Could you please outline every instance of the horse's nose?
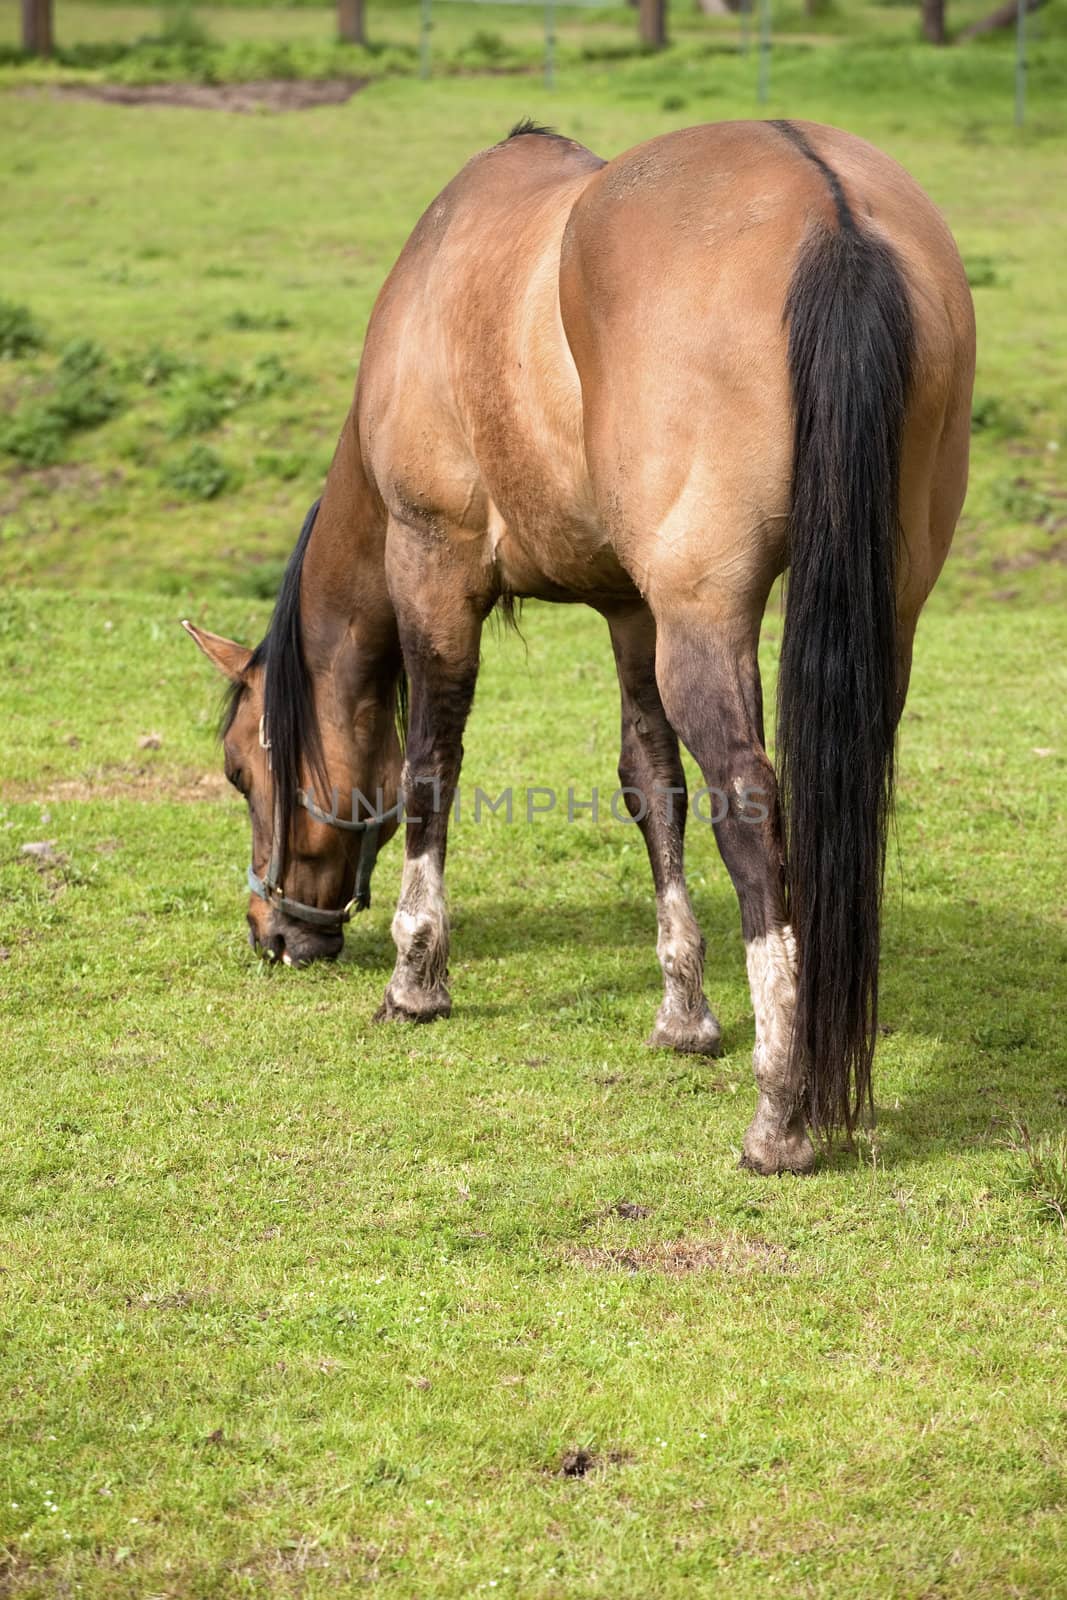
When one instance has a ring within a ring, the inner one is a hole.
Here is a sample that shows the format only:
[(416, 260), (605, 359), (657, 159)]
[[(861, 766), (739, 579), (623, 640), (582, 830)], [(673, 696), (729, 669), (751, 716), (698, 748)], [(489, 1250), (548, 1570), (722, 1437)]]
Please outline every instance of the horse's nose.
[(249, 931), (248, 935), (251, 948), (257, 953), (265, 956), (272, 962), (281, 961), (287, 965), (294, 965), (293, 960), (287, 951), (285, 937), (281, 932), (274, 931), (267, 933), (261, 933), (253, 917), (250, 914), (247, 918)]

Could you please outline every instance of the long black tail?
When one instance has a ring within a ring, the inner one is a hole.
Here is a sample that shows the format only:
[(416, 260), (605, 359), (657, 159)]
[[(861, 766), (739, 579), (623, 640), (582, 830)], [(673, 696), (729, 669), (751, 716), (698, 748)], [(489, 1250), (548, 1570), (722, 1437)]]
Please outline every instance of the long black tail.
[(777, 744), (785, 844), (786, 890), (799, 961), (793, 1056), (802, 1058), (808, 1120), (824, 1136), (842, 1126), (850, 1136), (862, 1105), (869, 1098), (877, 1015), (881, 896), (888, 820), (892, 800), (895, 729), (899, 712), (895, 596), (901, 442), (914, 339), (910, 308), (900, 270), (890, 248), (858, 225), (836, 183), (837, 223), (810, 234), (795, 269), (786, 308), (794, 421), (790, 572), (779, 678)]

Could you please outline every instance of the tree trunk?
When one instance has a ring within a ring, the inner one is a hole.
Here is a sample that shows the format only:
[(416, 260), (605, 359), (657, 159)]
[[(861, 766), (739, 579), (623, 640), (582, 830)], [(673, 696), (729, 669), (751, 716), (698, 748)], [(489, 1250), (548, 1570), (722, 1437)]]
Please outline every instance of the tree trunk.
[[(958, 37), (961, 43), (974, 38), (1015, 24), (1018, 17), (1018, 7), (1017, 0), (1006, 0), (1006, 3), (962, 31)], [(1026, 8), (1027, 14), (1037, 10), (1046, 0), (1027, 0)]]
[(339, 40), (365, 46), (364, 0), (338, 0), (337, 9), (337, 31)]
[(921, 0), (922, 36), (928, 42), (939, 46), (945, 44), (945, 0)]
[(53, 52), (54, 39), (53, 34), (52, 0), (22, 0), (22, 46), (27, 53), (39, 56), (50, 56)]
[(649, 48), (660, 49), (667, 44), (666, 20), (667, 0), (639, 0), (639, 37), (642, 44)]

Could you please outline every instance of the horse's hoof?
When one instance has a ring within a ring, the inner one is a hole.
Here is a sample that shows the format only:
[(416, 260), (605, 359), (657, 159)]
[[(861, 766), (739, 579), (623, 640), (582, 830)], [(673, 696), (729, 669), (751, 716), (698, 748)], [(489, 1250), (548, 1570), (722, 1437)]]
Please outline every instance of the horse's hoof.
[(722, 1036), (719, 1022), (705, 1005), (702, 1015), (679, 1015), (677, 1011), (666, 1013), (662, 1009), (646, 1043), (649, 1048), (670, 1049), (676, 1052), (716, 1057), (720, 1055)]
[(390, 986), (386, 991), (381, 1004), (374, 1016), (374, 1022), (398, 1021), (414, 1023), (429, 1023), (449, 1016), (451, 1011), (451, 998), (445, 989), (437, 989), (424, 994), (408, 991), (398, 996)]
[(815, 1164), (815, 1150), (802, 1123), (795, 1123), (778, 1132), (767, 1129), (758, 1112), (745, 1136), (740, 1166), (762, 1176), (773, 1176), (786, 1174), (807, 1175), (813, 1171)]

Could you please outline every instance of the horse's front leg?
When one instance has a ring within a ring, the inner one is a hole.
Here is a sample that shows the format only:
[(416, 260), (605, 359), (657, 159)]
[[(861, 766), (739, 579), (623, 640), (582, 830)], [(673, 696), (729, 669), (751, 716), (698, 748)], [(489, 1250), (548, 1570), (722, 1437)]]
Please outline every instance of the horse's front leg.
[(656, 627), (651, 612), (642, 604), (607, 611), (621, 692), (621, 749), (618, 770), (627, 805), (642, 831), (648, 853), (656, 895), (658, 932), (657, 953), (663, 973), (664, 995), (648, 1044), (689, 1053), (717, 1055), (721, 1044), (721, 1027), (709, 1008), (703, 990), (705, 944), (690, 901), (684, 874), (684, 835), (687, 812), (687, 793), (677, 737), (666, 716), (656, 681)]
[(387, 568), (409, 683), (409, 720), (402, 785), (406, 817), (404, 869), (392, 930), (397, 952), (396, 964), (375, 1020), (428, 1022), (448, 1015), (452, 1006), (448, 986), (449, 927), (444, 888), (447, 829), (463, 756), (462, 739), (476, 684), (481, 629), (486, 607), (472, 601), (459, 562), (451, 560), (447, 542), (427, 546), (425, 535), (390, 522)]

